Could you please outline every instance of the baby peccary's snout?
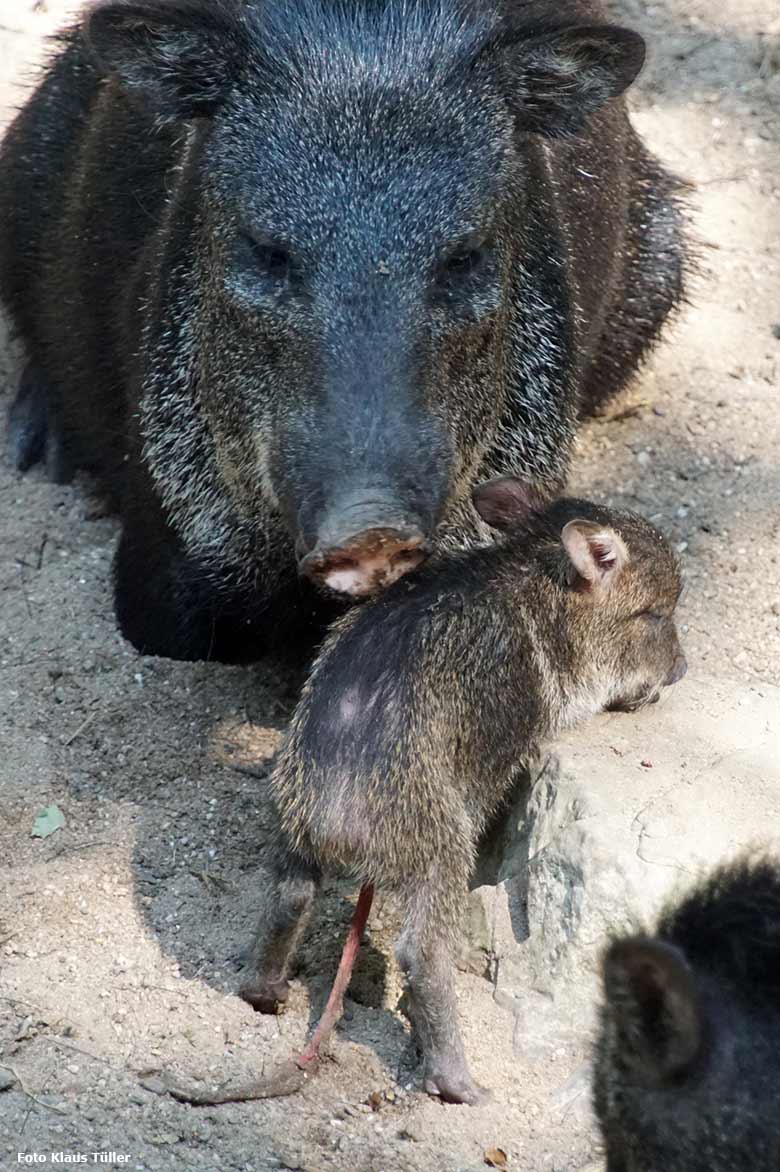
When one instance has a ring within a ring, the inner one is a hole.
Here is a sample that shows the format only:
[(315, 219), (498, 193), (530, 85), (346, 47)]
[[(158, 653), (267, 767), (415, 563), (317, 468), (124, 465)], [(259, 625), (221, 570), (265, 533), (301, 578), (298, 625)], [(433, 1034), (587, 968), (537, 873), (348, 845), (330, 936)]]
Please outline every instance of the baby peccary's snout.
[(686, 657), (680, 652), (676, 658), (669, 673), (664, 682), (664, 686), (671, 686), (678, 682), (685, 676), (688, 667)]
[(318, 584), (338, 593), (354, 597), (367, 596), (394, 582), (419, 564), (427, 556), (428, 549), (424, 535), (418, 529), (408, 528), (378, 528), (368, 529), (341, 543), (316, 548), (304, 557), (300, 565), (301, 572)]

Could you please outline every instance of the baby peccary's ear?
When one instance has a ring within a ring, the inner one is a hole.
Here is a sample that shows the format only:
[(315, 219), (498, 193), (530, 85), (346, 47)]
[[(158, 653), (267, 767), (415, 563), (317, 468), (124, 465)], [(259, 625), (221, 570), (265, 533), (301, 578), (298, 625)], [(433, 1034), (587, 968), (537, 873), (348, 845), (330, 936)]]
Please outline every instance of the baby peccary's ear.
[(532, 512), (544, 509), (546, 502), (544, 497), (532, 486), (515, 477), (500, 477), (485, 482), (475, 487), (472, 493), (472, 498), (475, 509), (483, 520), (492, 527), (502, 530), (509, 529), (523, 522)]
[(615, 942), (608, 949), (603, 962), (603, 978), (606, 1003), (605, 1012), (614, 1025), (620, 1065), (631, 1072), (643, 1086), (662, 1087), (679, 1078), (693, 1063), (700, 1052), (703, 1039), (703, 1020), (692, 973), (682, 953), (672, 946), (656, 939), (636, 937)]
[(245, 59), (244, 28), (224, 0), (106, 0), (100, 0), (90, 11), (85, 24), (85, 42), (101, 68), (118, 78), (128, 95), (144, 103), (161, 123), (211, 116), (226, 97)]
[(618, 581), (629, 559), (628, 551), (622, 539), (612, 528), (589, 521), (579, 519), (568, 522), (561, 531), (561, 540), (569, 558), (569, 583), (575, 589), (583, 593), (592, 592), (604, 593), (612, 589)]

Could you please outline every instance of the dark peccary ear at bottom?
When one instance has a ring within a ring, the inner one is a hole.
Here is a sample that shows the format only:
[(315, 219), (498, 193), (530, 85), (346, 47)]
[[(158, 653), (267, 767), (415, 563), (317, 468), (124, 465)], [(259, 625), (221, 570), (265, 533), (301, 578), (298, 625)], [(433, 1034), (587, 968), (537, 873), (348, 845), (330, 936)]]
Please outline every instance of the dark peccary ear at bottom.
[(604, 958), (603, 977), (609, 1015), (617, 1035), (617, 1046), (622, 1064), (629, 1067), (637, 1080), (649, 1088), (660, 1088), (676, 1081), (690, 1068), (701, 1052), (703, 1037), (703, 1021), (693, 975), (682, 953), (670, 944), (641, 937), (614, 942)]
[(224, 100), (240, 71), (247, 51), (244, 29), (229, 5), (221, 0), (176, 0), (172, 3), (127, 3), (110, 1), (96, 5), (85, 22), (85, 41), (101, 68), (117, 77), (129, 95), (149, 107), (161, 122), (211, 116)]
[(645, 42), (639, 34), (622, 26), (590, 25), (553, 29), (536, 36), (508, 40), (502, 47), (504, 76), (510, 102), (515, 110), (519, 128), (549, 137), (558, 137), (576, 133), (590, 115), (628, 88), (641, 70), (645, 57)]

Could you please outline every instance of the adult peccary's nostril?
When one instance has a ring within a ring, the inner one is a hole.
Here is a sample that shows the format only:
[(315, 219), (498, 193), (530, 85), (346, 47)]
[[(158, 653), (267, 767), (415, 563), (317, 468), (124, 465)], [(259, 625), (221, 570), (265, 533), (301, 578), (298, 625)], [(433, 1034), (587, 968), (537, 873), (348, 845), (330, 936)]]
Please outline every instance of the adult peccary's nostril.
[(392, 583), (419, 564), (427, 556), (428, 547), (423, 533), (416, 529), (374, 528), (362, 532), (342, 543), (324, 548), (320, 546), (304, 557), (300, 564), (301, 572), (316, 582), (336, 592), (354, 597), (363, 597), (379, 590)]
[(673, 666), (664, 682), (665, 686), (670, 686), (680, 681), (685, 675), (687, 671), (687, 660), (683, 654), (679, 653), (676, 657)]

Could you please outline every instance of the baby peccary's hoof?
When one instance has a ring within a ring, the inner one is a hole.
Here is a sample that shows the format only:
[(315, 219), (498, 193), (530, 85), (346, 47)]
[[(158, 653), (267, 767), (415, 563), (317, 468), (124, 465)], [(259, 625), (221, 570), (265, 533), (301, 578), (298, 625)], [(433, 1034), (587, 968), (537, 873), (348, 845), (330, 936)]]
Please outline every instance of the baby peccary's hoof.
[(464, 1064), (426, 1062), (423, 1086), (426, 1093), (440, 1097), (443, 1101), (474, 1106), (483, 1105), (492, 1099), (491, 1092), (475, 1083)]
[(257, 1012), (265, 1014), (277, 1014), (282, 1011), (289, 996), (289, 982), (285, 980), (281, 980), (254, 984), (250, 983), (243, 985), (239, 991), (239, 996)]

